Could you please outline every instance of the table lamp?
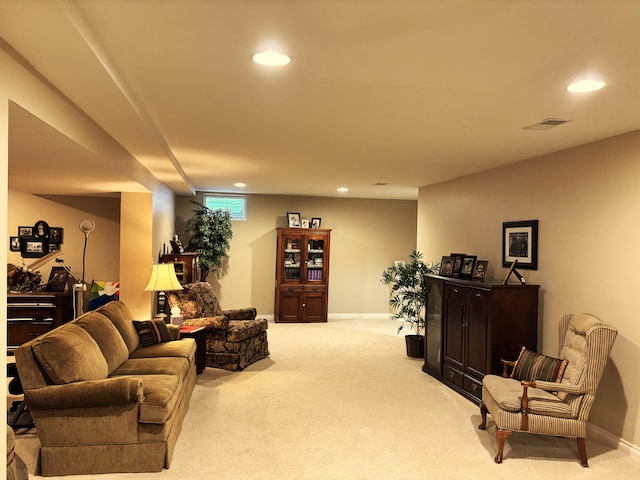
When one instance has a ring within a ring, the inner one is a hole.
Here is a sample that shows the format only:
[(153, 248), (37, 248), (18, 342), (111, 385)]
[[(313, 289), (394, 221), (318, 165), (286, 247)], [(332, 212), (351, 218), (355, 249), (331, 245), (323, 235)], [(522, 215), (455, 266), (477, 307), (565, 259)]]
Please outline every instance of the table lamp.
[(151, 275), (145, 290), (146, 291), (151, 291), (158, 292), (157, 301), (157, 312), (156, 317), (166, 318), (167, 316), (165, 312), (166, 308), (166, 296), (165, 292), (169, 291), (182, 290), (183, 288), (178, 279), (175, 273), (174, 264), (170, 263), (166, 264), (153, 264)]

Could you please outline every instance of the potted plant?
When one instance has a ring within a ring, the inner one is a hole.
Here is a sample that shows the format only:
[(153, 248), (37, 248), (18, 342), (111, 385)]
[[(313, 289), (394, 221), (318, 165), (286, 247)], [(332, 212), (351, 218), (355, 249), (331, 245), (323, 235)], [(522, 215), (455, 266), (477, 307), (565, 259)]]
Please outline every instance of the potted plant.
[(211, 270), (215, 271), (220, 278), (223, 261), (228, 258), (228, 252), (233, 235), (231, 225), (231, 216), (229, 210), (213, 210), (195, 201), (190, 202), (196, 206), (193, 217), (186, 222), (185, 231), (190, 237), (186, 247), (187, 251), (199, 252), (200, 280), (205, 282)]
[(390, 294), (389, 305), (397, 311), (392, 318), (403, 321), (398, 330), (398, 334), (408, 324), (415, 333), (405, 335), (408, 356), (418, 358), (424, 357), (425, 325), (424, 309), (426, 300), (426, 274), (437, 273), (439, 265), (433, 262), (423, 263), (422, 254), (415, 250), (410, 254), (408, 263), (397, 262), (394, 266), (390, 266), (383, 272), (381, 282), (386, 285), (392, 285)]

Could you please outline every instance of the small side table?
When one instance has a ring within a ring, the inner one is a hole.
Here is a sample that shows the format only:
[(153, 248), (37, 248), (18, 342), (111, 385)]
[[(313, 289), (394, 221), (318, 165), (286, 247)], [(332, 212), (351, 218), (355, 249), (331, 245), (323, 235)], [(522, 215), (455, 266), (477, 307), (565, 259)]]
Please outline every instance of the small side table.
[(182, 326), (180, 329), (180, 338), (194, 338), (197, 346), (195, 357), (196, 371), (198, 375), (203, 372), (206, 366), (206, 332), (204, 327), (186, 326)]

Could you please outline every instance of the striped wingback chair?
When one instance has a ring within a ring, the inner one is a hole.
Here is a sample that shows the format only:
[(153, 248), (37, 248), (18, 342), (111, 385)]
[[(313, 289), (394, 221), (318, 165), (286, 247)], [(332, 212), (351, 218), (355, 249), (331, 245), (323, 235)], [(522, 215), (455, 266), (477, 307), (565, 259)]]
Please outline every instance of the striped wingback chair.
[[(482, 422), (478, 427), (485, 430), (488, 412), (496, 423), (497, 454), (494, 459), (496, 463), (502, 463), (504, 442), (514, 431), (553, 436), (576, 438), (580, 460), (583, 467), (588, 467), (585, 439), (587, 422), (597, 389), (618, 331), (590, 314), (567, 314), (562, 317), (559, 324), (559, 350), (558, 359), (523, 350), (516, 362), (503, 361), (504, 367), (503, 376), (488, 375), (483, 378), (482, 400), (480, 404)], [(506, 367), (514, 367), (510, 376)]]

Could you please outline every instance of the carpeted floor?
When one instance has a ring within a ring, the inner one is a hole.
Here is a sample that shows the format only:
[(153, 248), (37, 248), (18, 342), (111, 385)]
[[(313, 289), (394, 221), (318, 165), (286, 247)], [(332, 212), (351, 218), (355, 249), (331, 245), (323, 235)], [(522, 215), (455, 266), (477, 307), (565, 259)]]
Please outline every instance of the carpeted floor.
[[(422, 361), (406, 357), (403, 336), (395, 334), (397, 323), (389, 319), (361, 319), (335, 320), (325, 324), (269, 324), (269, 339), (271, 356), (238, 373), (209, 368), (199, 377), (170, 468), (159, 473), (104, 475), (100, 479), (148, 479), (339, 480), (373, 479), (390, 480), (434, 479), (521, 478), (535, 472), (536, 478), (615, 479), (619, 480), (640, 478), (640, 458), (591, 439), (587, 439), (590, 469), (583, 469), (578, 462), (575, 440), (514, 433), (507, 442), (503, 465), (492, 462), (496, 450), (492, 420), (487, 431), (477, 430), (481, 414), (476, 406), (421, 371)], [(33, 474), (37, 452), (37, 433), (17, 436), (17, 450)], [(96, 477), (74, 476), (78, 480)]]

